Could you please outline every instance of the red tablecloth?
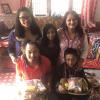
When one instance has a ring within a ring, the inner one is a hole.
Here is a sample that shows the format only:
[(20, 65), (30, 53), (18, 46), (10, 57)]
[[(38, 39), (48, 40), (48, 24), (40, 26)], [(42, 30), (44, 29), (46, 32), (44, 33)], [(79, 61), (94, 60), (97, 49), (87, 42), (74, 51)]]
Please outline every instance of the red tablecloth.
[(83, 64), (83, 68), (91, 68), (100, 69), (100, 62), (96, 60), (86, 59), (88, 60), (85, 60)]

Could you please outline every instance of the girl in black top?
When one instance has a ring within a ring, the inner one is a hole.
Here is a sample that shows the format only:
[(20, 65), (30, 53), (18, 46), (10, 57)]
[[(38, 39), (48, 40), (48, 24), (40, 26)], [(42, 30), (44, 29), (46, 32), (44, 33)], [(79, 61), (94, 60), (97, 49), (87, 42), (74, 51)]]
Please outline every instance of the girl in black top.
[(54, 25), (50, 24), (46, 24), (43, 29), (43, 37), (41, 43), (41, 53), (49, 58), (53, 66), (56, 66), (58, 60), (60, 49), (59, 40), (56, 28), (55, 29)]

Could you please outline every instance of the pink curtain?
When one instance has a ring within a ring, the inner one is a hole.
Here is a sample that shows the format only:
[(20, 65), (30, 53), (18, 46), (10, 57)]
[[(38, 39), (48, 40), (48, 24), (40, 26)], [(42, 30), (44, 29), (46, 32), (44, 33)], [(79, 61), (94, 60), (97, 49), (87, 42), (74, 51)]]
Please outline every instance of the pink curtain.
[(90, 28), (95, 27), (94, 20), (95, 11), (97, 2), (97, 0), (83, 0), (83, 2), (81, 14), (82, 23), (85, 28)]
[(20, 7), (29, 7), (30, 9), (31, 5), (31, 0), (20, 0)]
[(20, 0), (20, 7), (25, 7), (26, 1), (27, 0)]

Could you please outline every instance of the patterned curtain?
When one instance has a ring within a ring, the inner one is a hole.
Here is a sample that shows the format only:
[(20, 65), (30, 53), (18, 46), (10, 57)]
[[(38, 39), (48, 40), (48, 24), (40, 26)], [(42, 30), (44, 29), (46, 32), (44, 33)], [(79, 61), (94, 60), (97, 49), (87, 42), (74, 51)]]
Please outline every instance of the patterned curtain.
[(95, 27), (94, 20), (95, 11), (97, 2), (97, 0), (83, 0), (82, 8), (81, 15), (82, 23), (85, 28), (90, 28)]

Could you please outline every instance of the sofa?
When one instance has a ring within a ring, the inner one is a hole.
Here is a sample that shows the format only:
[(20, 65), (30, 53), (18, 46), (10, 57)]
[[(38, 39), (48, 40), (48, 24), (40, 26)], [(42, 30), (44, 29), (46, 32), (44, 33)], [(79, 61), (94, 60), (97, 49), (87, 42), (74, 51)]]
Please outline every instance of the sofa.
[[(93, 30), (88, 32), (87, 31), (89, 43), (89, 48), (87, 60), (84, 62), (84, 66), (82, 67), (87, 68), (96, 68), (96, 67), (100, 68), (100, 64), (99, 65), (92, 62), (94, 61), (94, 60), (92, 52), (92, 48), (96, 40), (100, 39), (100, 31), (99, 30), (95, 31)], [(53, 17), (50, 16), (48, 17), (35, 17), (36, 21), (39, 26), (41, 30), (42, 31), (45, 24), (47, 23), (51, 23), (57, 28), (59, 28), (62, 22), (63, 18), (64, 17), (58, 16), (51, 16)], [(5, 26), (5, 28), (3, 27), (5, 29), (8, 29), (8, 32), (6, 32), (7, 37), (9, 33), (9, 32), (12, 28), (14, 26), (15, 20), (15, 15), (14, 15), (7, 16), (9, 15), (5, 16), (4, 18), (2, 17), (0, 17), (4, 19), (7, 18), (9, 18), (7, 19), (3, 21), (7, 21), (7, 22), (4, 22)], [(5, 49), (8, 47), (1, 46), (0, 49), (2, 52), (3, 54), (3, 50), (1, 50), (1, 49)], [(10, 19), (13, 19), (11, 20), (10, 21), (10, 23), (8, 23), (8, 21)], [(5, 35), (0, 33), (2, 37), (3, 36)], [(5, 42), (1, 39), (0, 41), (3, 42)], [(1, 63), (0, 67), (2, 65)], [(2, 59), (1, 57), (0, 59)], [(99, 63), (100, 63), (100, 62), (97, 62)], [(92, 65), (93, 63), (93, 67)], [(7, 66), (9, 66), (8, 64)]]

